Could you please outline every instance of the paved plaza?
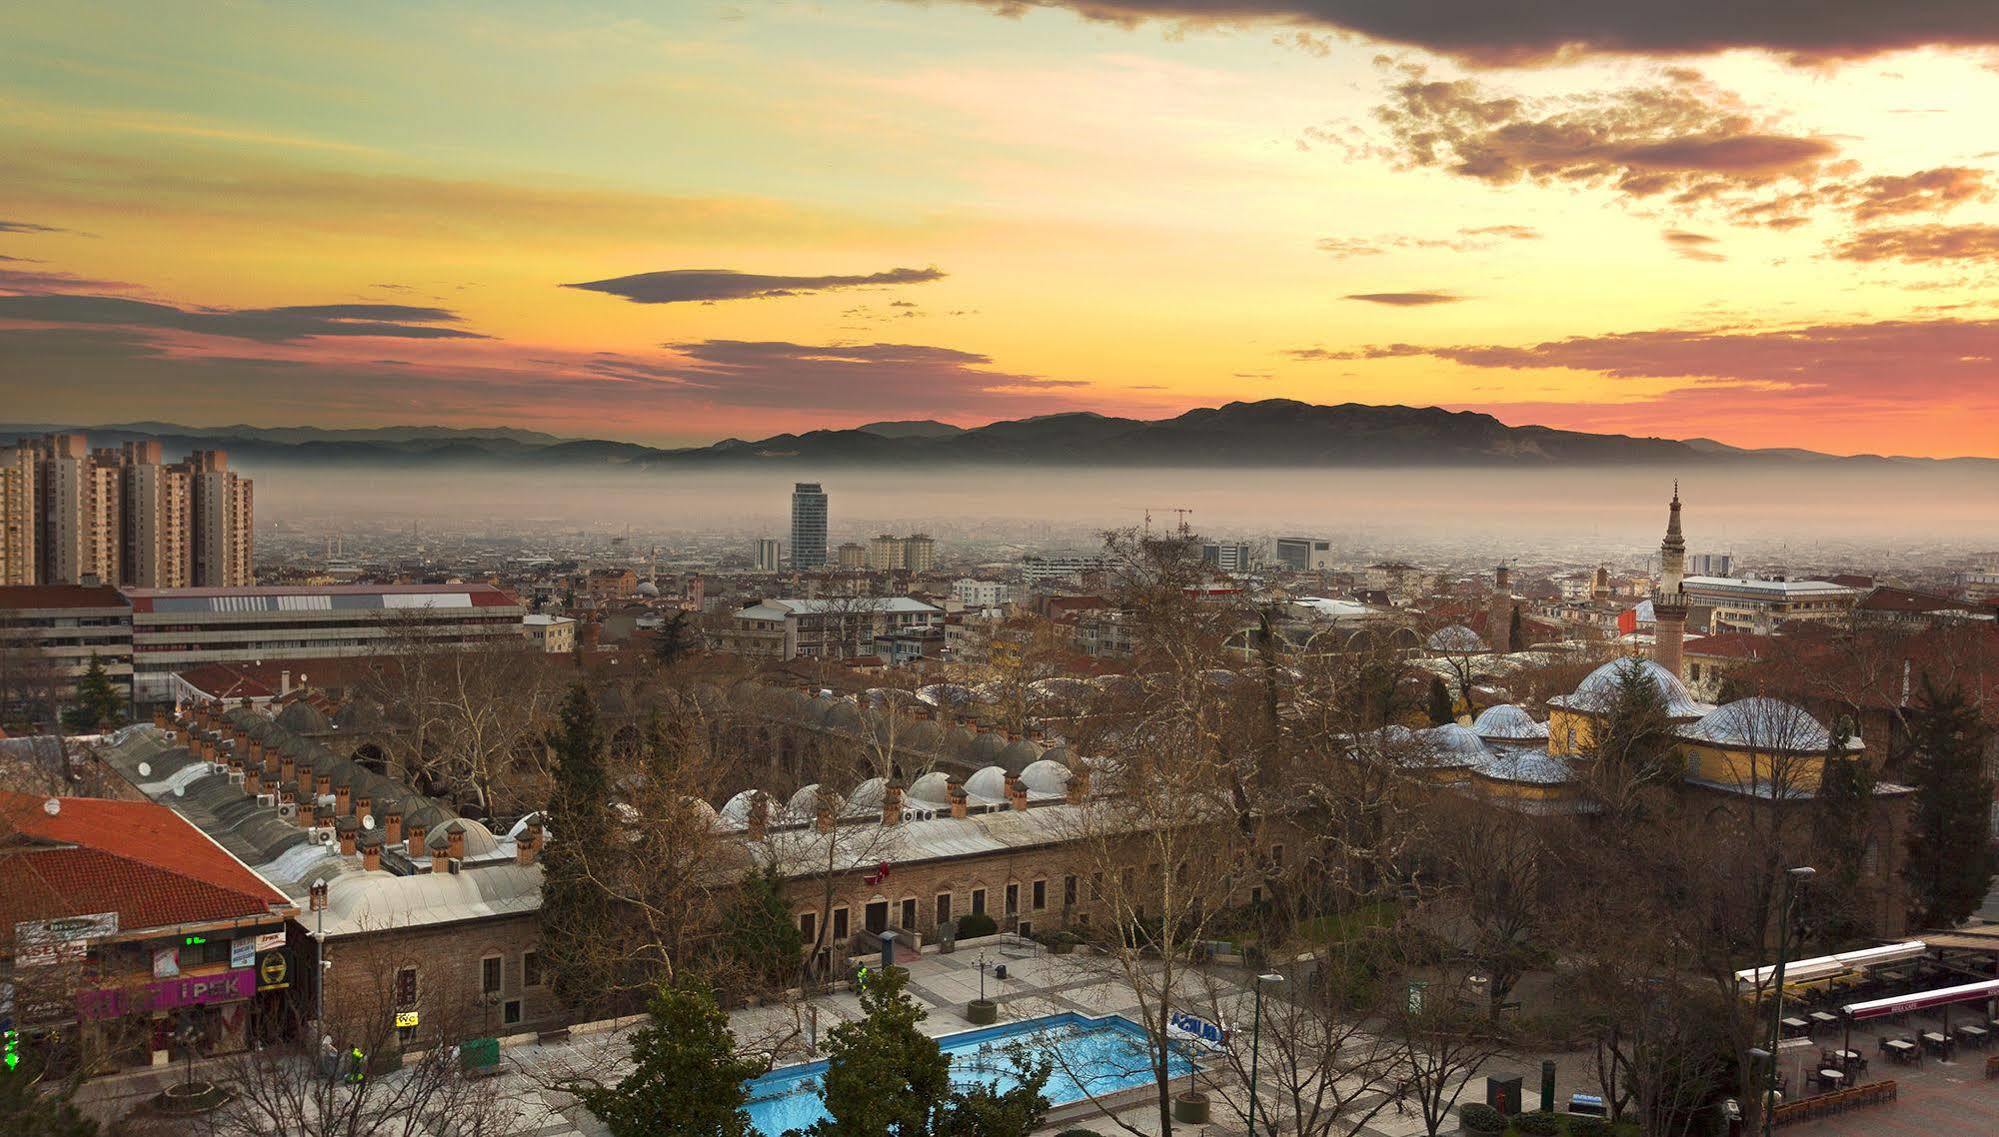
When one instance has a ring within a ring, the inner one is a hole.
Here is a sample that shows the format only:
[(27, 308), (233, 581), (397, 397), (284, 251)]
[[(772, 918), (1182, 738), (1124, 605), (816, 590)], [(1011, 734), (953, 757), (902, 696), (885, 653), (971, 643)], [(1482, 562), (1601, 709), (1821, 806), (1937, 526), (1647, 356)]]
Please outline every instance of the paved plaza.
[[(1031, 943), (1001, 941), (903, 961), (910, 971), (909, 993), (928, 1013), (921, 1027), (934, 1036), (974, 1029), (962, 1014), (967, 1003), (980, 996), (980, 960), (988, 964), (984, 991), (999, 1004), (1002, 1021), (1064, 1013), (1136, 1016), (1136, 999), (1101, 957), (1053, 956)], [(1791, 1127), (1790, 1133), (1834, 1136), (1999, 1134), (1999, 1080), (1984, 1079), (1984, 1052), (1971, 1051), (1907, 1066), (1891, 1062), (1878, 1050), (1879, 1034), (1907, 1035), (1942, 1024), (1931, 1016), (1854, 1033), (1852, 1045), (1871, 1059), (1866, 1081), (1894, 1076), (1902, 1086), (1897, 1103)], [(552, 1086), (572, 1077), (614, 1082), (624, 1071), (630, 1031), (644, 1021), (636, 1018), (581, 1028), (562, 1041), (517, 1040), (503, 1051), (504, 1073), (491, 1079), (492, 1092), (508, 1101), (523, 1126), (519, 1137), (605, 1137), (606, 1129), (570, 1096)], [(779, 1065), (817, 1057), (813, 1044), (836, 1024), (860, 1017), (858, 996), (841, 990), (798, 1004), (747, 1008), (731, 1013), (731, 1026), (745, 1045), (783, 1044)], [(181, 1076), (177, 1067), (89, 1082), (79, 1097), (100, 1117), (115, 1117)], [(1474, 1076), (1459, 1101), (1481, 1100), (1486, 1075), (1520, 1075), (1531, 1106), (1538, 1081), (1541, 1055), (1498, 1058)], [(1360, 1137), (1410, 1137), (1424, 1130), (1413, 1102), (1406, 1113), (1384, 1107), (1360, 1132)], [(1586, 1055), (1558, 1055), (1557, 1101), (1595, 1088)], [(1058, 1111), (1059, 1127), (1121, 1132), (1097, 1107), (1081, 1103)], [(1202, 973), (1223, 992), (1236, 993), (1244, 976), (1239, 969), (1219, 967)], [(1154, 1119), (1143, 1103), (1121, 1111), (1119, 1118), (1146, 1132), (1154, 1129)], [(1786, 1055), (1792, 1080), (1817, 1051)], [(1827, 1034), (1816, 1045), (1837, 1046), (1839, 1038)], [(1214, 1133), (1229, 1127), (1218, 1112)], [(1008, 978), (996, 978), (997, 966), (1004, 965)], [(1457, 1132), (1454, 1117), (1443, 1132)], [(1202, 1127), (1180, 1127), (1190, 1135)]]

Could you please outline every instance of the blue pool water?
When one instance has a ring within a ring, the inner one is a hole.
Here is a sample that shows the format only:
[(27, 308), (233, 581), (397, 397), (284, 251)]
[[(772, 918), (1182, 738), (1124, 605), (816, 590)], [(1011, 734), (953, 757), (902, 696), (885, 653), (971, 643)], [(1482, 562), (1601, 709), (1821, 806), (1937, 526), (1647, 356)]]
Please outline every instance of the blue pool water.
[[(1045, 1056), (1050, 1048), (1061, 1055), (1043, 1093), (1054, 1106), (1148, 1084), (1153, 1080), (1142, 1027), (1119, 1016), (1096, 1018), (1066, 1012), (937, 1038), (940, 1047), (951, 1062), (953, 1084), (964, 1086), (994, 1082), (1003, 1090), (1016, 1084), (1008, 1047), (1021, 1046), (1029, 1058)], [(820, 1097), (820, 1082), (827, 1065), (823, 1061), (778, 1069), (748, 1082), (749, 1099), (746, 1108), (755, 1129), (766, 1137), (779, 1137), (787, 1131), (803, 1128), (827, 1116)], [(1172, 1058), (1175, 1077), (1194, 1072), (1195, 1066), (1177, 1051)]]

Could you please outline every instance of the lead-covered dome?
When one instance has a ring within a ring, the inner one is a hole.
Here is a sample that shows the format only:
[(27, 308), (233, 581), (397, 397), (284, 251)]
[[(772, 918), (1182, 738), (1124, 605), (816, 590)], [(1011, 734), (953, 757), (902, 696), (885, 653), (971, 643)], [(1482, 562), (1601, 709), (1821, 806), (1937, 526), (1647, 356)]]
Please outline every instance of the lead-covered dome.
[[(1774, 698), (1755, 696), (1726, 704), (1705, 715), (1685, 731), (1687, 737), (1727, 747), (1770, 752), (1825, 752), (1831, 744), (1829, 732), (1820, 722), (1801, 707)], [(1847, 750), (1860, 749), (1863, 745), (1857, 737), (1847, 742)]]
[(1548, 725), (1535, 722), (1523, 708), (1511, 703), (1489, 707), (1477, 716), (1470, 729), (1481, 738), (1490, 741), (1519, 741), (1546, 740), (1549, 735)]
[(1605, 713), (1615, 704), (1623, 675), (1634, 671), (1654, 686), (1664, 703), (1668, 716), (1677, 719), (1696, 719), (1711, 708), (1694, 699), (1676, 675), (1655, 661), (1637, 657), (1624, 657), (1605, 664), (1592, 671), (1562, 703), (1569, 708), (1590, 713)]

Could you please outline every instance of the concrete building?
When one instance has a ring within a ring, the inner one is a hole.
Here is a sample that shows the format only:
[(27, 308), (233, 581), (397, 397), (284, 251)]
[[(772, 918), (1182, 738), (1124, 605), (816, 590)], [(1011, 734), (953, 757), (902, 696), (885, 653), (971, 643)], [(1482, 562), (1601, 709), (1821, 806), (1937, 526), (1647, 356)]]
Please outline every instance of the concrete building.
[(91, 656), (96, 656), (113, 685), (130, 696), (134, 651), (130, 602), (115, 589), (103, 586), (0, 586), (0, 655), (5, 655), (4, 675), (0, 675), (0, 717), (40, 720), (48, 708), (34, 705), (52, 700), (65, 707), (74, 694), (76, 682), (88, 669)]
[(410, 641), (463, 648), (522, 635), (523, 606), (512, 594), (489, 584), (447, 584), (221, 588), (176, 590), (125, 589), (131, 605), (134, 698), (140, 705), (171, 699), (171, 673), (203, 663), (372, 655)]
[(905, 568), (903, 539), (891, 535), (883, 534), (870, 539), (867, 549), (867, 568), (874, 571), (888, 571)]
[(155, 588), (245, 586), (253, 581), (253, 483), (228, 469), (225, 452), (196, 450), (185, 463), (165, 465), (157, 441), (128, 442), (122, 449), (89, 450), (84, 434), (56, 434), (0, 449), (0, 584), (75, 584), (87, 582)]
[(1702, 554), (1691, 554), (1686, 557), (1686, 574), (1696, 576), (1713, 576), (1726, 577), (1732, 575), (1732, 554), (1704, 553)]
[(854, 658), (879, 654), (877, 639), (903, 640), (920, 637), (934, 629), (941, 650), (944, 611), (909, 597), (857, 597), (817, 599), (771, 599), (737, 611), (723, 640), (723, 649), (750, 658), (782, 661), (801, 657), (831, 659)]
[(1306, 537), (1277, 537), (1272, 541), (1272, 560), (1277, 566), (1293, 571), (1319, 571), (1329, 568), (1331, 563), (1330, 542), (1326, 539)]
[(34, 584), (38, 577), (38, 560), (36, 548), (36, 466), (33, 453), (24, 447), (0, 448), (0, 586), (20, 586)]
[[(19, 847), (9, 851), (8, 872), (0, 875), (0, 951), (22, 989), (18, 998), (9, 983), (8, 1027), (21, 1030), (28, 1047), (46, 1033), (82, 1035), (118, 1067), (149, 1069), (180, 1055), (179, 1031), (191, 1030), (203, 1055), (244, 1051), (255, 1038), (287, 1025), (292, 964), (285, 950), (287, 920), (298, 911), (290, 900), (165, 804), (0, 792), (0, 811)], [(27, 985), (30, 975), (60, 987), (43, 991)]]
[(1832, 623), (1846, 621), (1859, 595), (1855, 589), (1823, 581), (1778, 579), (1758, 580), (1690, 575), (1684, 579), (1684, 592), (1690, 602), (1712, 608), (1711, 626), (1714, 631), (1743, 631), (1767, 634), (1789, 621)]
[(918, 533), (903, 539), (903, 567), (913, 573), (922, 573), (934, 570), (936, 563), (936, 549), (934, 539), (926, 534)]
[(867, 547), (853, 542), (846, 542), (837, 547), (837, 564), (840, 569), (856, 571), (869, 568), (869, 551)]
[(791, 508), (791, 565), (799, 570), (824, 567), (828, 560), (828, 498), (820, 483), (801, 483), (795, 484)]
[(754, 552), (755, 570), (759, 572), (778, 572), (781, 568), (781, 542), (775, 538), (758, 538), (755, 543)]
[(1204, 563), (1224, 573), (1238, 573), (1248, 571), (1255, 561), (1254, 550), (1250, 544), (1237, 542), (1231, 543), (1215, 542), (1202, 544), (1202, 558)]
[(961, 578), (952, 584), (953, 597), (968, 609), (979, 610), (995, 608), (1011, 602), (1013, 589), (1004, 582), (978, 580), (973, 578)]
[(522, 617), (521, 631), (523, 636), (539, 650), (548, 653), (561, 654), (573, 652), (576, 648), (577, 638), (577, 621), (571, 617), (543, 614), (528, 614)]
[(1101, 556), (1060, 555), (1052, 556), (1029, 555), (1023, 558), (1019, 569), (1023, 577), (1030, 585), (1053, 580), (1078, 579), (1089, 574), (1103, 571), (1107, 566), (1107, 561)]

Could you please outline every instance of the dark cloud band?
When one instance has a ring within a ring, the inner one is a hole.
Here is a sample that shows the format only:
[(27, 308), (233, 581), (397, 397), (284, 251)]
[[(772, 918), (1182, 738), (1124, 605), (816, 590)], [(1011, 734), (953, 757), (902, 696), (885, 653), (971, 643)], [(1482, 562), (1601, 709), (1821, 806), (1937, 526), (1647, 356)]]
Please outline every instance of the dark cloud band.
[(901, 268), (865, 275), (786, 276), (753, 274), (731, 270), (711, 269), (668, 270), (588, 282), (565, 284), (561, 287), (606, 293), (637, 303), (660, 304), (780, 297), (842, 289), (917, 284), (942, 279), (946, 274), (932, 266), (924, 269)]

